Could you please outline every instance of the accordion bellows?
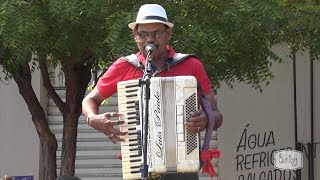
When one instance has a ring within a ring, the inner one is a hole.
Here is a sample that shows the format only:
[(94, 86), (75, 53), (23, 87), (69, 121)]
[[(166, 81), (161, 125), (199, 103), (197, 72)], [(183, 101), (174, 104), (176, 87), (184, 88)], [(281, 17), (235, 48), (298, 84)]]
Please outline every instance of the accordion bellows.
[[(174, 77), (152, 77), (150, 84), (149, 119), (149, 129), (147, 151), (148, 163), (149, 167), (148, 171), (153, 174), (172, 173), (183, 173), (198, 172), (200, 167), (199, 156), (199, 134), (190, 133), (186, 128), (185, 124), (191, 117), (190, 113), (196, 111), (198, 106), (197, 91), (197, 80), (192, 76), (178, 76)], [(130, 80), (118, 83), (118, 95), (119, 111), (121, 114), (120, 119), (124, 120), (126, 124), (120, 125), (120, 130), (128, 132), (125, 142), (121, 142), (122, 163), (123, 179), (141, 179), (141, 174), (140, 167), (143, 161), (142, 152), (141, 130), (145, 104), (144, 88), (140, 88), (140, 80)]]

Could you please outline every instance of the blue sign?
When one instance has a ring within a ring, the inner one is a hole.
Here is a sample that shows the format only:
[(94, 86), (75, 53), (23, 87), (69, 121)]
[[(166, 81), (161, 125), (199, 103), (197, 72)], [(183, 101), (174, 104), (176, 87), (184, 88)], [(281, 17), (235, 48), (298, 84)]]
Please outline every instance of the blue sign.
[(34, 180), (34, 177), (32, 176), (14, 176), (14, 180)]

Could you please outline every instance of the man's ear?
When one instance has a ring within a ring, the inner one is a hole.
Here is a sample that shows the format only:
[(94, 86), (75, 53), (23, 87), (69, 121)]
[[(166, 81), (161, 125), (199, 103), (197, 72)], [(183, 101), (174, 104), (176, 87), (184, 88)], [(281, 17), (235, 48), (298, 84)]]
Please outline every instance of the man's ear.
[(136, 37), (137, 35), (137, 31), (133, 30), (132, 29), (132, 34), (135, 40), (138, 39)]
[(171, 39), (171, 35), (173, 30), (172, 28), (168, 28), (167, 30), (168, 34), (168, 39), (170, 40)]

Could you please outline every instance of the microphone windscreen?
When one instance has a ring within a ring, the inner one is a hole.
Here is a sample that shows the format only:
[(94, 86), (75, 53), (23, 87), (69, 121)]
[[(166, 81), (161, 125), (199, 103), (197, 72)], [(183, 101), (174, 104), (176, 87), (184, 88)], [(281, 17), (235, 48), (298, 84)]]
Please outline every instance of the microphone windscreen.
[(148, 54), (150, 51), (150, 53), (154, 51), (156, 48), (156, 46), (152, 43), (150, 43), (146, 45), (145, 48), (145, 50)]

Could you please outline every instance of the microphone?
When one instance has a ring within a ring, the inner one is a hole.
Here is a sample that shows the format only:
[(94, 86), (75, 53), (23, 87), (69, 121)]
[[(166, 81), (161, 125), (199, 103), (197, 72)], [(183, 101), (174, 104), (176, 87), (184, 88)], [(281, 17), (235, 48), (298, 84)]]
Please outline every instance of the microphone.
[(156, 48), (155, 44), (151, 43), (150, 43), (145, 46), (145, 50), (148, 54), (153, 52)]

